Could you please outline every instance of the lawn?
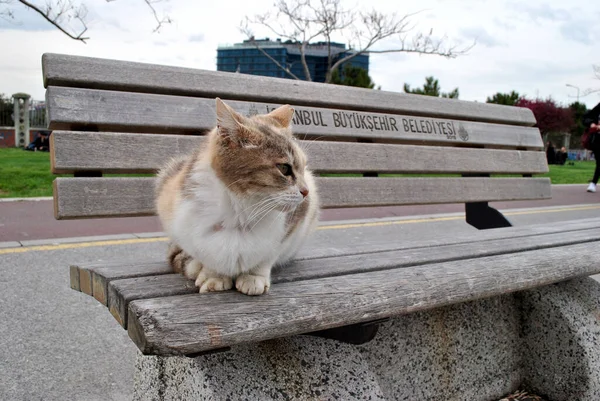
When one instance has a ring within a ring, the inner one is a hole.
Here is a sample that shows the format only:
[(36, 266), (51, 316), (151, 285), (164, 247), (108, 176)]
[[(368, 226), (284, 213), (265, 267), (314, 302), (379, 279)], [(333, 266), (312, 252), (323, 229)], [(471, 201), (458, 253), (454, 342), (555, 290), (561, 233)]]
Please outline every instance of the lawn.
[[(52, 182), (56, 176), (50, 173), (49, 153), (43, 152), (29, 152), (13, 148), (0, 148), (0, 198), (15, 197), (35, 197), (52, 195)], [(542, 176), (550, 177), (553, 184), (586, 184), (591, 180), (595, 166), (595, 162), (578, 161), (572, 166), (567, 165), (561, 166), (551, 164), (549, 173)]]
[(29, 197), (52, 196), (52, 182), (56, 176), (50, 173), (50, 168), (49, 153), (45, 152), (30, 152), (15, 148), (2, 148), (0, 151), (0, 198), (13, 197)]
[(575, 161), (573, 166), (567, 165), (549, 165), (549, 173), (542, 175), (544, 177), (550, 177), (553, 184), (586, 184), (590, 182), (593, 176), (595, 167), (595, 161)]

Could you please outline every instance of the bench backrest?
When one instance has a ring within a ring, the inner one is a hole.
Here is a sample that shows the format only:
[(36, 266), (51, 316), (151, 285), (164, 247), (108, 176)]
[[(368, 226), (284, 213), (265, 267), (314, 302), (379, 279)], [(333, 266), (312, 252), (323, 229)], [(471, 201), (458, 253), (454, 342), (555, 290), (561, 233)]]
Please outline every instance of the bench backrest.
[[(215, 97), (220, 97), (242, 114), (264, 113), (282, 104), (290, 104), (295, 107), (294, 131), (307, 150), (310, 168), (319, 175), (318, 184), (324, 208), (416, 204), (483, 202), (550, 198), (549, 179), (531, 177), (548, 170), (542, 141), (532, 113), (529, 109), (273, 78), (45, 53), (43, 61), (49, 127), (53, 132), (51, 146), (52, 172), (59, 174), (75, 174), (73, 178), (61, 177), (54, 181), (55, 216), (59, 219), (116, 216), (154, 215), (153, 177), (116, 177), (111, 174), (153, 173), (171, 157), (190, 152), (204, 140), (203, 135), (215, 125)], [(429, 177), (396, 176), (399, 174), (433, 175)], [(491, 178), (491, 174), (513, 176)]]

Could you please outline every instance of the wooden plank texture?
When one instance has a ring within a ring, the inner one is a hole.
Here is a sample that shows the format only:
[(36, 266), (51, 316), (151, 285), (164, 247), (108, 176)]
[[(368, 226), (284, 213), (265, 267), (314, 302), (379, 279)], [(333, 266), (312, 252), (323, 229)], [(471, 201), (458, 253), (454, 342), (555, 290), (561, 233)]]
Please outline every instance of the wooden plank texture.
[(76, 265), (71, 265), (69, 266), (70, 270), (70, 287), (76, 291), (80, 291), (80, 276), (79, 267)]
[[(47, 91), (47, 100), (49, 127), (54, 130), (70, 130), (82, 126), (95, 131), (154, 132), (171, 134), (178, 133), (202, 133), (214, 128), (216, 120), (214, 99), (197, 98), (58, 87), (50, 87)], [(480, 146), (532, 149), (544, 149), (538, 128), (491, 124), (424, 117), (417, 118), (404, 115), (373, 113), (293, 106), (297, 109), (293, 121), (294, 131), (298, 137), (339, 138), (364, 138), (377, 141), (444, 144), (451, 146)], [(278, 106), (274, 104), (228, 101), (231, 106), (244, 115), (264, 113)]]
[(71, 288), (77, 290), (94, 297), (102, 304), (107, 305), (107, 288), (110, 281), (116, 278), (122, 279), (150, 275), (158, 275), (171, 273), (171, 269), (163, 262), (152, 260), (137, 260), (133, 261), (120, 261), (108, 262), (97, 264), (91, 264), (82, 266), (74, 265), (70, 265), (70, 276)]
[[(511, 239), (531, 243), (530, 237), (543, 237), (550, 235), (567, 237), (592, 236), (587, 233), (600, 228), (600, 218), (593, 219), (566, 221), (560, 224), (538, 224), (491, 230), (478, 231), (468, 235), (452, 236), (446, 235), (433, 235), (425, 240), (410, 240), (401, 225), (380, 225), (374, 226), (357, 224), (328, 226), (323, 226), (311, 235), (306, 245), (302, 247), (295, 259), (299, 261), (308, 261), (316, 259), (369, 254), (380, 252), (400, 251), (405, 250), (409, 252), (416, 249), (455, 245), (468, 249), (472, 243), (477, 242)], [(114, 280), (172, 273), (166, 261), (133, 259), (126, 261), (117, 261), (110, 263), (73, 265), (71, 272), (75, 269), (77, 278), (74, 289), (79, 290), (79, 270), (90, 271), (92, 276), (102, 277), (94, 281), (104, 283), (103, 293), (108, 293), (107, 285)]]
[(44, 54), (42, 58), (44, 86), (64, 86), (137, 92), (168, 94), (214, 98), (216, 95), (226, 99), (247, 100), (284, 104), (288, 103), (299, 105), (387, 112), (400, 114), (436, 116), (469, 120), (489, 121), (530, 126), (536, 123), (531, 111), (525, 108), (520, 108), (398, 93), (283, 79), (148, 64), (53, 54)]
[(159, 261), (153, 261), (148, 263), (140, 264), (137, 262), (132, 262), (126, 263), (122, 262), (99, 265), (90, 269), (92, 273), (92, 279), (93, 295), (101, 304), (108, 305), (108, 286), (110, 282), (116, 278), (124, 279), (140, 277), (148, 275), (159, 275), (168, 274), (172, 272), (170, 268), (166, 263)]
[(129, 304), (132, 300), (188, 294), (199, 292), (193, 280), (189, 280), (180, 274), (165, 274), (160, 276), (150, 275), (141, 277), (124, 279), (111, 281), (108, 286), (108, 307), (110, 312), (121, 325), (126, 329), (127, 319), (127, 312)]
[[(367, 172), (394, 173), (464, 173), (517, 174), (540, 174), (548, 171), (545, 152), (539, 151), (530, 151), (460, 148), (429, 146), (377, 144), (320, 141), (301, 141), (300, 145), (308, 154), (310, 168), (317, 173), (327, 172), (338, 173)], [(54, 173), (72, 173), (78, 171), (101, 171), (105, 173), (154, 173), (172, 157), (189, 154), (204, 143), (205, 137), (198, 136), (118, 133), (104, 133), (55, 131), (51, 137), (52, 142), (51, 151), (52, 168)]]
[[(323, 208), (381, 206), (411, 204), (429, 204), (540, 199), (550, 198), (551, 194), (550, 180), (546, 178), (379, 178), (355, 178), (319, 177), (317, 183)], [(57, 178), (54, 182), (55, 217), (59, 219), (96, 217), (153, 215), (154, 211), (154, 178)]]
[[(564, 232), (530, 237), (508, 238), (485, 241), (474, 240), (467, 245), (463, 243), (457, 244), (439, 245), (434, 248), (424, 247), (363, 254), (350, 254), (342, 256), (308, 260), (299, 260), (284, 268), (274, 270), (272, 278), (273, 284), (316, 279), (321, 278), (383, 270), (389, 268), (407, 267), (432, 263), (438, 263), (541, 249), (559, 246), (572, 245), (588, 242), (600, 241), (600, 228), (572, 232), (567, 236)], [(128, 306), (130, 302), (139, 299), (157, 298), (176, 295), (191, 294), (198, 292), (192, 280), (188, 280), (180, 274), (155, 276), (149, 274), (145, 277), (110, 281), (108, 288), (109, 297), (108, 306), (112, 314), (121, 325), (126, 328)]]
[(144, 354), (185, 355), (242, 343), (253, 342), (369, 321), (396, 315), (435, 308), (455, 303), (509, 293), (600, 272), (600, 265), (596, 251), (600, 241), (583, 244), (466, 260), (401, 268), (282, 284), (273, 287), (268, 295), (250, 298), (235, 292), (205, 295), (197, 294), (134, 301), (130, 303), (128, 330), (130, 336)]

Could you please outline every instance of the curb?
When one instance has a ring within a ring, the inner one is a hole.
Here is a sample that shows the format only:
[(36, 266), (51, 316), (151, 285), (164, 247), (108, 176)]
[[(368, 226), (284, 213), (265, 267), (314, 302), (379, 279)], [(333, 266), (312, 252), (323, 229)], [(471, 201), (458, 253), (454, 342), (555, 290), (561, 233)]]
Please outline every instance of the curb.
[(0, 198), (0, 202), (16, 202), (35, 201), (49, 201), (53, 200), (53, 197), (32, 197), (28, 198)]
[(95, 236), (69, 237), (65, 238), (46, 239), (34, 240), (14, 241), (0, 242), (0, 249), (7, 248), (14, 248), (40, 246), (55, 245), (68, 244), (90, 242), (95, 242), (117, 240), (141, 239), (165, 237), (167, 235), (162, 232), (152, 232), (150, 233), (128, 234), (105, 235)]

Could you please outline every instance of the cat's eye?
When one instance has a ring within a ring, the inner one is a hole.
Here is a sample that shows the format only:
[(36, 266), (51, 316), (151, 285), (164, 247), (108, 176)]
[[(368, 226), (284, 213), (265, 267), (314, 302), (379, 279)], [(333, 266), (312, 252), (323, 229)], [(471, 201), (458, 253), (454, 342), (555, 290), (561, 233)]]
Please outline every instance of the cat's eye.
[(292, 175), (292, 168), (289, 164), (285, 163), (283, 164), (276, 164), (276, 166), (279, 170), (284, 176), (288, 176)]

